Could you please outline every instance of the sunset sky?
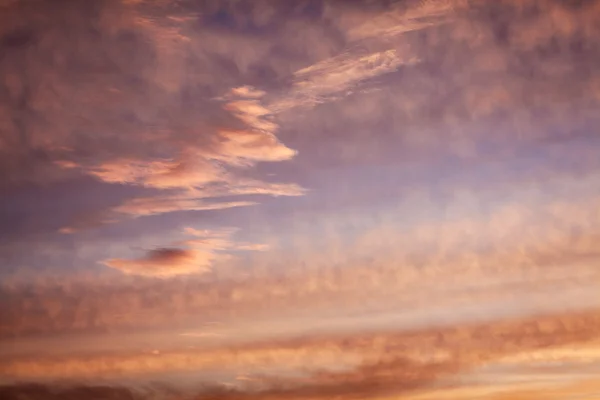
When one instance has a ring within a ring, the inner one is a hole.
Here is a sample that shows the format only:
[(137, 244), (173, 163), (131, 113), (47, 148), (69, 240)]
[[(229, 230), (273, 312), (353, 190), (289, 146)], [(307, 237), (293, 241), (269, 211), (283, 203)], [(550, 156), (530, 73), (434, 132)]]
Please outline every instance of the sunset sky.
[(4, 399), (190, 399), (420, 399), (551, 400), (600, 399), (600, 0), (0, 0), (0, 396)]

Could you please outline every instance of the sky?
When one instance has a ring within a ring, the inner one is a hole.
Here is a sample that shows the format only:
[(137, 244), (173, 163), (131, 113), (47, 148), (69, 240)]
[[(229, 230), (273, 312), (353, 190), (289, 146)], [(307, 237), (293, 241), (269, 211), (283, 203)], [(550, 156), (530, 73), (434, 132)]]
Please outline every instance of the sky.
[(369, 399), (599, 399), (600, 359), (600, 0), (101, 0), (0, 0), (0, 397), (11, 399)]

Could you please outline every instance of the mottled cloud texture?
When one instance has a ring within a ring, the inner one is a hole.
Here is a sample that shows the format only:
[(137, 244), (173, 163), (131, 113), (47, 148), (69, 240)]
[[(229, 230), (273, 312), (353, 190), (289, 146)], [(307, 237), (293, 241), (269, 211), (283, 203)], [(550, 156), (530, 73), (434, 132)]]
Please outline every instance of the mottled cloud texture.
[[(523, 0), (204, 0), (200, 1), (126, 0), (0, 0), (0, 338), (10, 344), (0, 347), (0, 395), (9, 399), (98, 398), (236, 399), (479, 398), (559, 398), (598, 390), (588, 376), (599, 373), (600, 197), (600, 1)], [(541, 376), (548, 380), (535, 387), (514, 382), (515, 375), (527, 381)]]

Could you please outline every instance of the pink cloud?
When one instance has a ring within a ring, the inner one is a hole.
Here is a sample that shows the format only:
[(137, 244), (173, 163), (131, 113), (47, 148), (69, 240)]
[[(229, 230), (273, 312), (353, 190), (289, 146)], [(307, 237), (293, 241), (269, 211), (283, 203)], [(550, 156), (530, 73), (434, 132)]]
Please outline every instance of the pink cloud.
[(200, 230), (188, 227), (183, 232), (195, 238), (178, 242), (165, 247), (160, 247), (148, 251), (140, 257), (127, 259), (123, 258), (108, 259), (103, 262), (106, 266), (119, 270), (127, 275), (138, 275), (154, 277), (168, 277), (182, 275), (204, 273), (210, 270), (216, 262), (223, 261), (231, 258), (230, 251), (262, 251), (266, 250), (266, 245), (250, 243), (237, 243), (231, 238), (238, 229), (225, 229), (213, 231), (207, 230)]
[(219, 255), (208, 250), (169, 248), (160, 248), (150, 251), (142, 257), (133, 259), (108, 259), (103, 264), (121, 271), (126, 274), (165, 277), (185, 274), (205, 272), (209, 270), (213, 262), (218, 259)]
[(161, 173), (148, 176), (144, 182), (146, 186), (163, 189), (189, 187), (189, 188), (201, 186), (221, 179), (224, 175), (224, 170), (213, 163), (201, 159), (199, 160), (189, 160), (178, 162), (170, 169)]
[(105, 182), (110, 183), (132, 184), (161, 189), (194, 187), (201, 186), (219, 179), (223, 173), (222, 169), (206, 160), (200, 159), (192, 160), (187, 160), (172, 160), (168, 159), (158, 160), (119, 159), (107, 162), (96, 167), (88, 169), (88, 173)]

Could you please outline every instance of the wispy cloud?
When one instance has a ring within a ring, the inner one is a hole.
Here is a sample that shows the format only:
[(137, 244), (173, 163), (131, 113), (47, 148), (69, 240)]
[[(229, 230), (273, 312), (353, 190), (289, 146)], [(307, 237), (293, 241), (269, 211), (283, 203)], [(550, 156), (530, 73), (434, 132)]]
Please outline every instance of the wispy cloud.
[(256, 205), (259, 203), (246, 201), (228, 202), (207, 202), (203, 197), (197, 197), (192, 194), (185, 193), (181, 195), (175, 195), (159, 196), (143, 198), (134, 198), (116, 207), (112, 211), (119, 215), (134, 217), (140, 217), (167, 213), (179, 211), (189, 211), (220, 210), (230, 208)]
[[(247, 86), (232, 90), (226, 109), (247, 126), (248, 130), (220, 130), (205, 148), (186, 147), (180, 150), (177, 158), (165, 159), (143, 159), (119, 158), (91, 167), (80, 166), (81, 170), (107, 183), (113, 183), (144, 186), (148, 188), (164, 190), (178, 190), (179, 194), (159, 194), (152, 197), (132, 199), (112, 210), (118, 213), (140, 216), (180, 211), (222, 209), (244, 205), (255, 204), (248, 202), (230, 202), (218, 204), (207, 204), (202, 201), (207, 197), (249, 194), (297, 196), (303, 194), (303, 189), (293, 184), (275, 184), (236, 176), (235, 169), (252, 167), (258, 162), (270, 162), (285, 161), (294, 157), (296, 152), (282, 144), (275, 136), (277, 125), (266, 118), (271, 114), (267, 109), (260, 105), (257, 98), (263, 94)], [(72, 162), (63, 161), (58, 164), (69, 169), (78, 167)], [(243, 96), (241, 100), (230, 97)]]
[(301, 106), (308, 107), (342, 98), (350, 93), (360, 82), (394, 71), (401, 66), (414, 64), (419, 61), (414, 56), (398, 54), (397, 50), (391, 49), (364, 55), (364, 51), (352, 49), (345, 53), (301, 70), (295, 73), (296, 80), (292, 89), (278, 101), (272, 105), (272, 109), (282, 112)]
[(199, 158), (198, 155), (189, 155), (189, 161), (160, 160), (153, 161), (131, 160), (124, 159), (111, 161), (90, 169), (88, 173), (101, 180), (108, 183), (135, 184), (157, 189), (190, 188), (201, 186), (220, 179), (224, 173), (219, 167)]

